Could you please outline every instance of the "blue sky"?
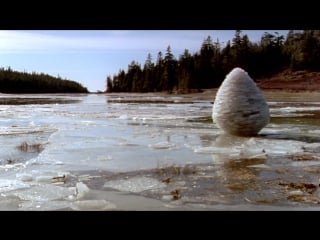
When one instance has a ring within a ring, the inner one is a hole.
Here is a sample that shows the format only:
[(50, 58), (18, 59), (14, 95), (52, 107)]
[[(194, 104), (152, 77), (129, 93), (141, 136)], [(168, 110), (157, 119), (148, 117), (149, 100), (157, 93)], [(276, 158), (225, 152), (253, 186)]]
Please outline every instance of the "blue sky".
[[(234, 37), (235, 30), (121, 30), (8, 30), (0, 30), (0, 67), (11, 67), (13, 70), (30, 72), (44, 73), (76, 81), (87, 87), (89, 91), (105, 91), (105, 80), (108, 75), (112, 76), (118, 73), (120, 69), (127, 70), (128, 66), (133, 60), (143, 65), (149, 52), (151, 54), (153, 62), (156, 62), (157, 55), (160, 50), (164, 55), (169, 44), (173, 53), (177, 60), (186, 48), (193, 54), (199, 51), (203, 40), (210, 36), (214, 41), (218, 38), (221, 43), (225, 43)], [(250, 41), (254, 42), (259, 41), (264, 32), (272, 33), (277, 32), (282, 35), (286, 36), (288, 30), (245, 30), (241, 32), (248, 35)]]

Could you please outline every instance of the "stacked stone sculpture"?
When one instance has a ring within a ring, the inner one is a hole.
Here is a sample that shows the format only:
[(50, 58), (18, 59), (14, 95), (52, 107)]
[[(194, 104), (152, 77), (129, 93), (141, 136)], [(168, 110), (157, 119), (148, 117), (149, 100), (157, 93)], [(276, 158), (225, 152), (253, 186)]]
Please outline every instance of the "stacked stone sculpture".
[(217, 125), (221, 129), (228, 134), (240, 136), (253, 136), (257, 135), (259, 131), (269, 123), (270, 117), (269, 109), (263, 94), (251, 77), (249, 76), (247, 72), (240, 68), (234, 68), (226, 77), (218, 90), (214, 101), (212, 115), (213, 120)]

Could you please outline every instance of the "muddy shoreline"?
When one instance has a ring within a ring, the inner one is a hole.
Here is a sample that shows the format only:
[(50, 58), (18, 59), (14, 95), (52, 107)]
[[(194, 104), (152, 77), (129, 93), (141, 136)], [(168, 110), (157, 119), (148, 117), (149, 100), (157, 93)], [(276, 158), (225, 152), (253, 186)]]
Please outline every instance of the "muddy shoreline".
[[(261, 89), (267, 101), (288, 102), (297, 102), (301, 101), (308, 102), (316, 102), (320, 101), (320, 87), (318, 91), (290, 90), (283, 90), (265, 89)], [(176, 94), (174, 93), (170, 94), (165, 92), (147, 93), (107, 93), (106, 96), (117, 96), (122, 97), (126, 96), (137, 97), (143, 96), (154, 97), (160, 96), (161, 97), (165, 96), (170, 97), (197, 98), (199, 100), (204, 100), (213, 101), (215, 96), (218, 89), (205, 89), (201, 92), (194, 93)]]

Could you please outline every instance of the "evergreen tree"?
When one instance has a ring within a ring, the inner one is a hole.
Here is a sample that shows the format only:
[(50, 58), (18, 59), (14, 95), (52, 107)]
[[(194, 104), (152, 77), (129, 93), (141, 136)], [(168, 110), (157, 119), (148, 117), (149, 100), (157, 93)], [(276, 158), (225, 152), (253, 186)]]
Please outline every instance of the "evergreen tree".
[(143, 72), (144, 86), (143, 84), (142, 90), (143, 92), (154, 91), (155, 91), (154, 76), (155, 74), (154, 69), (154, 65), (152, 61), (152, 57), (150, 53), (147, 56), (147, 58), (144, 65)]
[(34, 72), (30, 73), (16, 71), (8, 67), (7, 69), (1, 68), (0, 71), (0, 92), (5, 93), (88, 93), (88, 90), (80, 84), (78, 82), (66, 79), (62, 79), (59, 75), (58, 77), (51, 76), (47, 74)]
[(107, 76), (106, 83), (106, 92), (110, 93), (110, 91), (111, 93), (113, 89), (112, 88), (112, 80), (110, 76)]
[(201, 46), (200, 53), (200, 54), (196, 60), (196, 66), (197, 76), (199, 83), (199, 87), (202, 88), (209, 88), (214, 87), (214, 78), (213, 59), (215, 52), (215, 51), (211, 36), (208, 36), (203, 42)]
[(300, 68), (306, 70), (316, 71), (320, 70), (320, 43), (319, 38), (317, 38), (314, 31), (312, 30), (305, 30), (303, 34), (303, 38), (301, 42), (301, 61)]
[(183, 90), (196, 88), (195, 82), (193, 81), (194, 77), (194, 60), (192, 56), (187, 49), (185, 49), (183, 54), (180, 57), (178, 63), (178, 71), (177, 75), (178, 81), (178, 88)]
[(177, 85), (176, 72), (176, 68), (177, 64), (175, 59), (171, 51), (171, 49), (170, 44), (167, 48), (164, 60), (164, 71), (162, 77), (162, 85), (164, 90), (171, 92)]
[(157, 59), (155, 69), (155, 78), (156, 84), (155, 82), (156, 90), (157, 91), (163, 91), (163, 82), (162, 77), (164, 69), (164, 64), (163, 55), (161, 51), (159, 51), (157, 57)]

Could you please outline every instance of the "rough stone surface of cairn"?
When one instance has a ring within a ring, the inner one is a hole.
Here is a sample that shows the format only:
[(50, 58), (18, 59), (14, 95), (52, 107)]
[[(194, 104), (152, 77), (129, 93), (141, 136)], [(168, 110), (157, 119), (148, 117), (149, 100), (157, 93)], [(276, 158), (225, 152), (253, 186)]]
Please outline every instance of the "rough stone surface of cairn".
[(240, 136), (253, 136), (257, 135), (259, 131), (269, 123), (270, 117), (269, 109), (263, 94), (256, 84), (248, 74), (247, 72), (240, 68), (234, 68), (226, 77), (218, 90), (214, 101), (212, 114), (213, 120), (217, 125), (221, 129), (228, 134)]

